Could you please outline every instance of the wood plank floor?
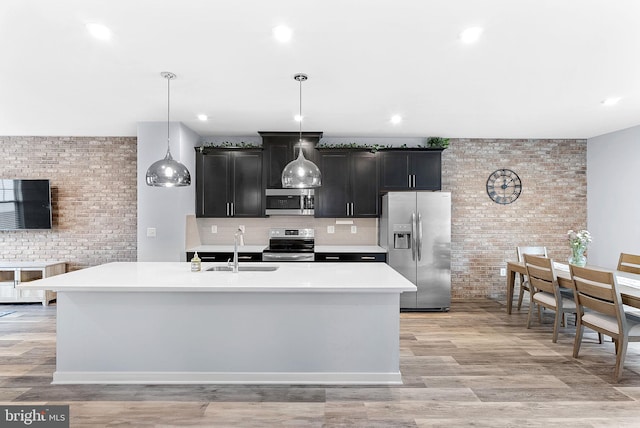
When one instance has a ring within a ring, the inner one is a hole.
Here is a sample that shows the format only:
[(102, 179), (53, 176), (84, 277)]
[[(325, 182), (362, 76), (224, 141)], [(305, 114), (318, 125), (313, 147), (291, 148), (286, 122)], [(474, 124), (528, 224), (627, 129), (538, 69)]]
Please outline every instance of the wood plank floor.
[(586, 333), (580, 360), (571, 357), (575, 326), (563, 328), (557, 344), (551, 342), (551, 317), (541, 326), (536, 322), (532, 329), (526, 330), (526, 311), (508, 316), (501, 302), (481, 301), (454, 301), (450, 313), (403, 313), (401, 317), (401, 368), (404, 385), (389, 387), (251, 386), (196, 385), (192, 386), (131, 385), (50, 385), (55, 367), (55, 306), (25, 305), (2, 305), (1, 311), (16, 311), (0, 318), (0, 403), (5, 404), (70, 404), (71, 427), (134, 426), (268, 427), (276, 426), (310, 427), (535, 427), (539, 426), (588, 427), (640, 427), (640, 343), (630, 344), (623, 379), (619, 384), (613, 383), (614, 356), (612, 343), (597, 344), (595, 333)]

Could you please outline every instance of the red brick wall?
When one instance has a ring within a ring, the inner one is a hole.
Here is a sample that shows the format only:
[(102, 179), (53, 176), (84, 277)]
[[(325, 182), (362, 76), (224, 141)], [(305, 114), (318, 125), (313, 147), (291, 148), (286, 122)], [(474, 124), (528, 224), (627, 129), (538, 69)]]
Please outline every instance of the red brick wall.
[(136, 138), (130, 137), (0, 137), (0, 178), (34, 178), (51, 179), (53, 211), (53, 229), (45, 231), (0, 231), (0, 260), (56, 260), (67, 261), (70, 270), (116, 261), (135, 261), (137, 241), (136, 230), (137, 217), (136, 188)]
[[(505, 260), (516, 260), (516, 245), (546, 245), (551, 258), (566, 262), (569, 255), (566, 233), (568, 229), (585, 228), (587, 223), (586, 140), (544, 140), (452, 139), (449, 148), (443, 152), (443, 190), (452, 191), (452, 295), (455, 299), (481, 296), (498, 297), (505, 293), (506, 278), (500, 276), (500, 268), (505, 266)], [(522, 194), (513, 204), (499, 205), (490, 200), (486, 192), (486, 180), (492, 172), (502, 168), (513, 169), (522, 181)]]

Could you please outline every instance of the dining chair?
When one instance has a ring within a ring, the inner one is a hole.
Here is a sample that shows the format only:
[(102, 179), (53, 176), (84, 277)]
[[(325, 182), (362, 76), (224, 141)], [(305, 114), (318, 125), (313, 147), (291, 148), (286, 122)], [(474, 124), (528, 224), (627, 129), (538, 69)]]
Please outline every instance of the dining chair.
[[(544, 246), (518, 246), (516, 249), (519, 262), (524, 262), (524, 254), (538, 255), (540, 256), (547, 257), (547, 248)], [(517, 309), (520, 310), (522, 305), (525, 290), (529, 292), (529, 284), (528, 279), (526, 275), (520, 274), (520, 286)]]
[(640, 274), (640, 255), (637, 255), (625, 253), (621, 253), (618, 261), (617, 270), (636, 274)]
[(613, 272), (604, 271), (570, 265), (570, 272), (574, 286), (575, 299), (578, 307), (577, 326), (572, 357), (578, 358), (585, 326), (597, 332), (611, 337), (615, 344), (616, 361), (614, 376), (616, 383), (621, 379), (627, 347), (629, 341), (635, 342), (640, 340), (640, 323), (628, 318), (624, 310), (616, 278)]
[(529, 278), (530, 302), (527, 324), (527, 328), (530, 328), (532, 315), (534, 306), (538, 306), (538, 312), (539, 322), (542, 323), (542, 315), (541, 308), (544, 308), (555, 311), (553, 338), (553, 343), (557, 342), (559, 327), (560, 322), (564, 320), (564, 313), (576, 313), (576, 305), (573, 300), (562, 295), (556, 277), (553, 266), (553, 260), (547, 257), (536, 256), (529, 254), (524, 254), (524, 260), (528, 278)]

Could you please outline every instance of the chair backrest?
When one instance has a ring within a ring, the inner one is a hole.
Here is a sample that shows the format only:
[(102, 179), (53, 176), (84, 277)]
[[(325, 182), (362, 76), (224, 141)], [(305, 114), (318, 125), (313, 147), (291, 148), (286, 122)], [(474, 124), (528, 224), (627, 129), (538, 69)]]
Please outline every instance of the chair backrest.
[(621, 253), (620, 256), (617, 268), (617, 270), (622, 271), (638, 274), (640, 274), (640, 255), (629, 254), (625, 253)]
[(517, 251), (518, 261), (523, 262), (524, 260), (524, 254), (528, 254), (546, 257), (548, 257), (547, 252), (547, 248), (544, 246), (518, 246)]
[(610, 329), (611, 333), (618, 334), (626, 329), (626, 320), (619, 291), (614, 273), (588, 268), (569, 265), (572, 279), (574, 286), (574, 293), (577, 306), (580, 307), (582, 314), (584, 308), (606, 315), (616, 318), (618, 323), (618, 331)]
[(523, 255), (530, 286), (534, 287), (535, 290), (542, 291), (553, 294), (558, 299), (559, 291), (553, 266), (553, 262), (550, 258), (525, 254)]

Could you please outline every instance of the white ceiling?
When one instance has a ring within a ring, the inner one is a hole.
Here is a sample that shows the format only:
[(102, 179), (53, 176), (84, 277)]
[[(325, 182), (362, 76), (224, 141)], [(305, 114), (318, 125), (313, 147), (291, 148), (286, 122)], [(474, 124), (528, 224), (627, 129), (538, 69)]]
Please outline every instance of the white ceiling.
[[(586, 138), (640, 124), (640, 0), (203, 0), (1, 0), (0, 5), (0, 135), (83, 136), (135, 136), (137, 121), (167, 121), (167, 83), (159, 73), (172, 70), (179, 77), (171, 83), (171, 121), (181, 121), (204, 136), (248, 136), (260, 131), (297, 131), (299, 86), (292, 76), (299, 71), (310, 75), (303, 85), (303, 130), (324, 132), (326, 136), (367, 136), (489, 138)], [(114, 36), (106, 42), (89, 37), (84, 24), (97, 21), (110, 27)], [(466, 46), (457, 38), (461, 30), (473, 26), (485, 27), (480, 41)], [(285, 23), (294, 30), (292, 42), (282, 45), (272, 37), (272, 27)], [(617, 106), (605, 107), (601, 102), (608, 97), (622, 97)], [(402, 124), (392, 125), (389, 119), (394, 113), (404, 116)], [(198, 113), (208, 114), (207, 123), (195, 119)]]

